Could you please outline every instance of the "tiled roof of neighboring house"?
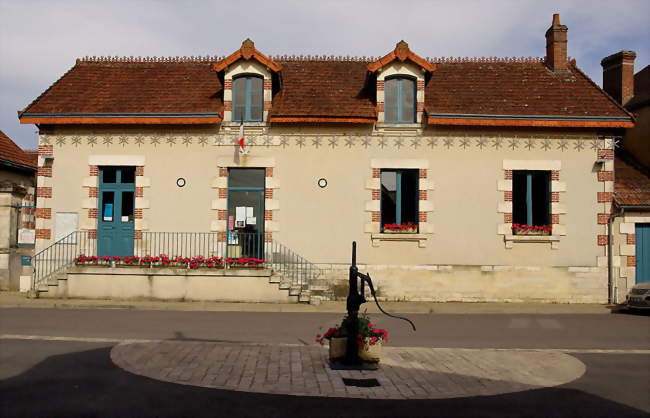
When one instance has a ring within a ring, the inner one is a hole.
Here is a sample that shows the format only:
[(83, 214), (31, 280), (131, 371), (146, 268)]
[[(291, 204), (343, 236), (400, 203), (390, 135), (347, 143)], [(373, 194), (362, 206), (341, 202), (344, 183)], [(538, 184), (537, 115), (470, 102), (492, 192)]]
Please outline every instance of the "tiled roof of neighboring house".
[(37, 165), (36, 160), (12, 141), (4, 132), (0, 131), (0, 164), (16, 164), (22, 166), (28, 166), (26, 167), (35, 169)]
[(618, 155), (618, 150), (615, 162), (615, 192), (614, 197), (617, 204), (622, 205), (650, 205), (650, 172), (645, 168), (626, 155)]
[[(431, 115), (512, 115), (520, 117), (544, 116), (621, 118), (630, 122), (630, 115), (605, 94), (572, 64), (568, 73), (552, 73), (538, 60), (515, 62), (495, 60), (491, 62), (438, 61), (425, 87), (425, 111)], [(111, 60), (81, 60), (22, 112), (22, 117), (47, 114), (222, 114), (222, 84), (212, 66), (218, 61), (151, 61)], [(282, 86), (274, 97), (270, 114), (271, 118), (312, 117), (376, 119), (374, 79), (367, 68), (369, 60), (358, 59), (326, 60), (293, 59), (276, 61), (282, 68), (279, 74)]]
[(644, 106), (650, 105), (650, 64), (634, 75), (634, 97), (627, 103), (625, 107), (631, 110)]

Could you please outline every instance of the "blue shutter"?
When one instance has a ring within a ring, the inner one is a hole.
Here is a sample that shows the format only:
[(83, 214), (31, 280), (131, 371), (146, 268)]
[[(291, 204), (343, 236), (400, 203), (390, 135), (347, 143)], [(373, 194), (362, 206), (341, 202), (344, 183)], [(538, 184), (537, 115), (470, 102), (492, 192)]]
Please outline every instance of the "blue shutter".
[(416, 96), (415, 81), (409, 78), (403, 78), (395, 77), (385, 80), (384, 93), (385, 97), (384, 104), (384, 120), (388, 123), (415, 123)]

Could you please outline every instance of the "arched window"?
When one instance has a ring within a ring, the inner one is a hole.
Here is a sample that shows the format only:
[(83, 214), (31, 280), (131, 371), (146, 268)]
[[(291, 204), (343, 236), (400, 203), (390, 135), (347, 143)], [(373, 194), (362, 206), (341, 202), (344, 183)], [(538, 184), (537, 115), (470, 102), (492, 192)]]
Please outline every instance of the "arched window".
[(233, 79), (232, 88), (233, 121), (244, 122), (259, 122), (263, 120), (263, 107), (264, 101), (263, 78), (259, 76), (245, 75)]
[(384, 87), (385, 100), (384, 101), (384, 120), (388, 123), (416, 123), (415, 113), (416, 107), (416, 83), (414, 79), (403, 77), (393, 77), (385, 80)]

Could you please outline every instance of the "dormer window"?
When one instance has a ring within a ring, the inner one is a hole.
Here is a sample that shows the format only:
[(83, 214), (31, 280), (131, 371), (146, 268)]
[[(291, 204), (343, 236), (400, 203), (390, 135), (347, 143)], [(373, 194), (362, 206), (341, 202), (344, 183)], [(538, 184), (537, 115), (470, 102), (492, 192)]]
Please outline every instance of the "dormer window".
[(243, 75), (233, 79), (232, 88), (232, 99), (233, 116), (232, 120), (238, 122), (261, 122), (263, 119), (264, 103), (264, 89), (263, 87), (264, 81), (263, 77), (252, 75)]
[(384, 90), (385, 97), (384, 109), (385, 115), (383, 120), (387, 123), (416, 123), (416, 80), (406, 77), (392, 77), (386, 79)]

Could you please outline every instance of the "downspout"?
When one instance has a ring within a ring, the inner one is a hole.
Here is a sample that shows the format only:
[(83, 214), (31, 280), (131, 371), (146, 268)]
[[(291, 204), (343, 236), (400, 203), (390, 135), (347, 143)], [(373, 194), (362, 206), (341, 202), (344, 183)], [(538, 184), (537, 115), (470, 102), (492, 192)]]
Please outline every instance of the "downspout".
[(608, 242), (607, 246), (608, 260), (608, 303), (611, 304), (616, 302), (616, 290), (614, 276), (613, 256), (612, 252), (613, 246), (612, 239), (613, 241), (613, 231), (612, 233), (613, 222), (615, 218), (623, 215), (625, 210), (623, 207), (619, 207), (619, 209), (611, 214), (608, 219)]

